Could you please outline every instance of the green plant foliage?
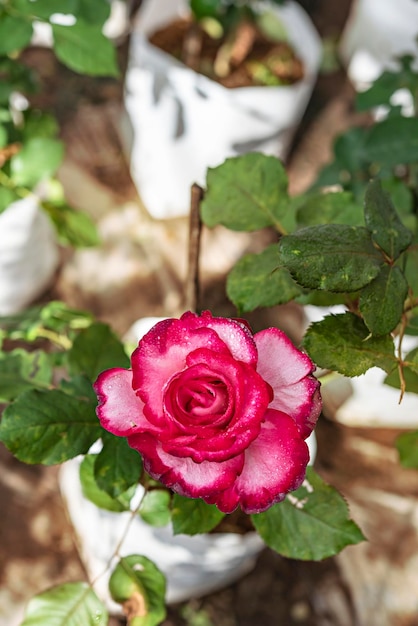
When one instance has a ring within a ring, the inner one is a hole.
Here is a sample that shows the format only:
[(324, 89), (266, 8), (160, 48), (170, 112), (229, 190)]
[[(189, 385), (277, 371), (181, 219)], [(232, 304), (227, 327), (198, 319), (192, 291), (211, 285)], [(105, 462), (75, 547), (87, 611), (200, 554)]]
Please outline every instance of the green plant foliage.
[[(403, 361), (402, 367), (403, 381), (406, 387), (406, 391), (411, 392), (418, 393), (418, 349), (415, 349), (408, 354), (407, 354)], [(402, 385), (400, 377), (399, 366), (385, 378), (384, 383), (394, 388), (401, 389)]]
[(389, 333), (394, 330), (401, 320), (404, 306), (404, 302), (408, 292), (408, 284), (403, 273), (399, 267), (385, 265), (382, 269), (378, 276), (361, 291), (359, 302), (359, 307), (365, 323), (368, 328), (373, 335), (384, 335)]
[(412, 69), (413, 56), (406, 55), (399, 59), (399, 67), (395, 70), (387, 70), (382, 73), (367, 90), (356, 94), (356, 109), (359, 111), (365, 111), (381, 105), (389, 105), (392, 96), (398, 89), (407, 89), (413, 93), (417, 93), (418, 89), (418, 74)]
[(111, 3), (103, 0), (78, 0), (76, 12), (77, 18), (89, 24), (93, 24), (102, 27), (106, 20), (109, 18), (111, 10)]
[(227, 159), (224, 163), (217, 167), (209, 169), (207, 175), (207, 188), (204, 199), (201, 205), (201, 213), (204, 223), (210, 227), (221, 224), (233, 230), (252, 231), (273, 225), (280, 233), (284, 231), (282, 222), (285, 218), (289, 207), (289, 203), (287, 191), (287, 176), (283, 165), (275, 158), (256, 153), (250, 153), (243, 156)]
[(62, 584), (32, 598), (26, 610), (26, 615), (20, 626), (107, 626), (109, 617), (105, 607), (88, 584), (84, 582)]
[(130, 617), (129, 622), (130, 626), (157, 626), (162, 623), (166, 615), (165, 604), (165, 591), (166, 585), (164, 576), (158, 568), (146, 557), (138, 555), (131, 555), (121, 559), (112, 573), (109, 582), (109, 589), (113, 599), (117, 602), (122, 604), (130, 600)]
[(190, 7), (195, 19), (200, 20), (206, 18), (217, 18), (220, 12), (221, 8), (221, 2), (218, 0), (190, 0)]
[(397, 438), (396, 445), (401, 463), (405, 468), (418, 469), (418, 431), (404, 433)]
[(240, 312), (248, 312), (260, 307), (271, 306), (288, 302), (296, 297), (301, 293), (301, 289), (295, 282), (285, 268), (279, 267), (278, 262), (277, 244), (273, 244), (259, 254), (249, 254), (243, 257), (234, 267), (227, 278), (227, 295)]
[(69, 367), (72, 374), (84, 374), (93, 382), (102, 371), (114, 367), (129, 368), (130, 361), (125, 352), (123, 345), (107, 324), (96, 322), (86, 329), (80, 332), (74, 341), (74, 343), (68, 354)]
[(92, 314), (88, 312), (76, 310), (69, 307), (64, 303), (60, 301), (51, 301), (44, 305), (39, 305), (31, 307), (22, 312), (7, 316), (0, 317), (0, 329), (4, 337), (13, 340), (22, 340), (26, 342), (33, 342), (44, 337), (52, 339), (56, 338), (59, 339), (62, 335), (66, 338), (81, 330), (86, 328), (92, 323), (93, 319)]
[[(57, 0), (8, 0), (8, 6), (12, 5), (13, 10), (18, 13), (27, 18), (45, 20), (49, 20), (52, 14), (54, 14), (58, 12), (64, 14), (76, 14), (79, 2), (79, 0), (59, 0), (59, 7), (57, 4)], [(6, 9), (8, 8), (6, 2)]]
[(349, 226), (364, 226), (364, 217), (362, 205), (354, 198), (352, 192), (338, 192), (326, 193), (318, 192), (307, 197), (305, 202), (297, 209), (297, 222), (300, 227), (312, 226), (322, 224), (345, 224)]
[(7, 402), (13, 400), (21, 393), (30, 389), (47, 389), (51, 386), (52, 376), (52, 369), (50, 360), (47, 354), (39, 350), (29, 353), (22, 349), (16, 349), (9, 352), (0, 352), (0, 402)]
[(5, 409), (0, 426), (0, 439), (12, 453), (20, 460), (30, 464), (37, 463), (48, 465), (59, 464), (80, 454), (85, 454), (94, 442), (100, 437), (101, 429), (95, 413), (95, 404), (88, 399), (72, 396), (60, 390), (55, 389), (49, 391), (29, 390), (22, 394), (11, 404)]
[(0, 187), (0, 214), (6, 209), (14, 202), (20, 198), (13, 190), (6, 187)]
[(374, 243), (384, 251), (388, 255), (391, 260), (396, 260), (402, 252), (408, 248), (412, 240), (412, 234), (410, 230), (405, 227), (394, 207), (388, 194), (383, 191), (380, 181), (376, 179), (370, 182), (366, 191), (364, 215), (366, 226), (371, 233)]
[(125, 438), (118, 437), (105, 433), (102, 436), (103, 445), (102, 449), (95, 459), (94, 470), (94, 474), (98, 487), (114, 498), (116, 498), (127, 491), (130, 487), (138, 484), (142, 471), (142, 460), (140, 454), (131, 448), (128, 444)]
[(69, 245), (75, 247), (87, 247), (99, 245), (100, 241), (95, 224), (87, 213), (72, 208), (66, 203), (62, 201), (54, 202), (42, 202), (42, 207), (50, 218), (56, 230), (60, 242), (64, 245)]
[(9, 54), (17, 51), (27, 46), (30, 42), (33, 31), (32, 24), (25, 19), (17, 16), (15, 17), (11, 15), (2, 15), (0, 10), (0, 54), (3, 55)]
[(217, 526), (225, 515), (214, 505), (206, 504), (202, 499), (191, 499), (175, 494), (173, 498), (172, 507), (172, 517), (173, 531), (175, 535), (180, 534), (194, 535), (199, 533), (208, 532)]
[(334, 160), (321, 171), (314, 185), (315, 189), (337, 184), (341, 184), (344, 188), (352, 190), (355, 196), (358, 198), (362, 197), (367, 182), (370, 177), (369, 168), (370, 164), (367, 154), (366, 147), (367, 133), (366, 129), (360, 128), (350, 128), (347, 132), (337, 137), (334, 143)]
[(281, 503), (275, 505), (263, 513), (251, 516), (254, 526), (267, 545), (280, 554), (289, 558), (318, 561), (335, 554), (342, 550), (345, 546), (358, 543), (364, 540), (364, 536), (356, 524), (350, 519), (347, 504), (341, 495), (333, 488), (325, 483), (312, 469), (308, 468), (306, 481), (299, 489), (291, 494)]
[(42, 180), (51, 177), (56, 171), (61, 163), (64, 152), (64, 148), (62, 142), (48, 137), (33, 137), (26, 142), (18, 153), (12, 157), (10, 161), (11, 177), (15, 185), (32, 187)]
[(312, 359), (319, 367), (338, 372), (349, 377), (358, 376), (364, 373), (370, 368), (375, 366), (379, 367), (388, 373), (396, 367), (393, 341), (390, 335), (379, 337), (370, 336), (370, 331), (359, 317), (351, 313), (345, 313), (337, 315), (331, 315), (318, 322), (313, 323), (308, 329), (303, 340), (302, 345)]
[(380, 167), (393, 168), (402, 164), (409, 164), (417, 161), (418, 139), (418, 118), (411, 117), (409, 118), (397, 116), (391, 117), (373, 125), (368, 132), (365, 148), (367, 161), (379, 165)]
[(144, 521), (152, 526), (159, 527), (166, 526), (171, 521), (171, 493), (164, 489), (153, 489), (146, 493), (141, 503), (139, 514)]
[(98, 507), (107, 510), (114, 512), (121, 512), (129, 510), (131, 501), (135, 493), (136, 486), (134, 485), (127, 489), (125, 493), (120, 493), (117, 497), (113, 497), (98, 486), (95, 477), (95, 463), (97, 459), (97, 455), (93, 454), (87, 454), (80, 465), (80, 479), (83, 495)]
[(52, 28), (54, 40), (54, 50), (57, 57), (61, 61), (71, 69), (82, 74), (100, 76), (116, 77), (119, 73), (114, 54), (114, 49), (111, 43), (101, 32), (95, 25), (77, 21), (73, 26), (66, 26), (53, 24)]
[(372, 243), (370, 234), (365, 228), (348, 226), (339, 224), (325, 224), (305, 228), (282, 238), (279, 244), (279, 263), (288, 269), (293, 278), (301, 285), (306, 288), (340, 292), (351, 292), (356, 291), (369, 283), (379, 274), (383, 259)]

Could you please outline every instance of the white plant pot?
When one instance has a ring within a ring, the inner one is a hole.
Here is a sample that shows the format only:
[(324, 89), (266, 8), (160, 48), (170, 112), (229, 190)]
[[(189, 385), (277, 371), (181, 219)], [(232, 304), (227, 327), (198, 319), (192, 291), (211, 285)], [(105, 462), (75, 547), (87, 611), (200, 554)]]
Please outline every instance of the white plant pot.
[(40, 208), (36, 196), (31, 195), (23, 199), (15, 202), (0, 214), (0, 315), (7, 315), (15, 313), (23, 309), (44, 291), (51, 283), (59, 262), (59, 254), (53, 228), (48, 218)]
[[(95, 581), (94, 587), (100, 598), (104, 599), (110, 611), (115, 614), (120, 613), (120, 606), (110, 599), (108, 588), (110, 561), (114, 567), (118, 559), (113, 557), (114, 551), (123, 536), (123, 541), (119, 548), (119, 556), (139, 554), (149, 557), (161, 570), (167, 578), (166, 602), (171, 603), (180, 602), (218, 590), (237, 580), (254, 568), (257, 557), (266, 545), (255, 531), (246, 534), (222, 533), (195, 535), (173, 535), (171, 524), (161, 528), (153, 527), (146, 523), (137, 515), (131, 523), (128, 532), (124, 534), (131, 517), (129, 512), (115, 513), (100, 509), (83, 496), (79, 476), (81, 458), (76, 458), (62, 465), (60, 472), (60, 486), (70, 518), (76, 532), (81, 557), (91, 580)], [(162, 318), (141, 318), (132, 327), (128, 334), (129, 339), (138, 339)], [(310, 464), (313, 464), (316, 454), (316, 439), (313, 433), (307, 441), (310, 452)], [(141, 497), (143, 487), (139, 487), (134, 500)]]
[(122, 138), (129, 156), (132, 178), (147, 209), (154, 218), (169, 218), (188, 214), (191, 185), (196, 182), (203, 186), (207, 168), (219, 165), (228, 157), (252, 151), (259, 151), (285, 159), (292, 138), (308, 103), (316, 78), (321, 56), (320, 40), (309, 18), (297, 3), (290, 1), (281, 7), (266, 5), (277, 12), (287, 30), (289, 41), (303, 62), (306, 76), (295, 85), (275, 87), (246, 87), (228, 89), (186, 67), (169, 55), (149, 43), (147, 38), (152, 32), (187, 13), (188, 0), (145, 0), (131, 38), (128, 67), (126, 75), (124, 104), (127, 114), (122, 131)]
[(393, 67), (393, 59), (408, 53), (418, 58), (418, 3), (414, 0), (356, 0), (353, 4), (352, 9), (341, 39), (340, 52), (343, 61), (347, 67), (349, 77), (353, 82), (357, 89), (365, 89), (387, 68)]
[[(346, 378), (339, 375), (334, 379), (322, 386), (321, 391), (324, 403), (324, 413), (343, 424), (354, 427), (411, 429), (418, 428), (418, 394), (411, 392), (406, 392), (400, 404), (400, 390), (396, 389), (384, 384), (386, 373), (378, 367), (370, 368), (364, 375), (351, 378)], [(323, 317), (332, 313), (336, 314), (346, 312), (344, 307), (336, 306), (329, 309), (311, 306), (305, 306), (305, 313), (309, 323), (320, 321)], [(402, 345), (402, 351), (404, 356), (410, 351), (418, 346), (418, 337), (405, 336)]]

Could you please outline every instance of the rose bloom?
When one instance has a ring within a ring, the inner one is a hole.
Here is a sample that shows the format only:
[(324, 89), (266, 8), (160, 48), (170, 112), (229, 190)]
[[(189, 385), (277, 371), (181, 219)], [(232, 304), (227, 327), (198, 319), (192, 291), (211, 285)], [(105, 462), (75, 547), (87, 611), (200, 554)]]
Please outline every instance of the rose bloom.
[(260, 513), (283, 499), (288, 492), (299, 487), (304, 479), (309, 456), (305, 440), (312, 431), (321, 409), (320, 384), (312, 374), (314, 366), (308, 356), (297, 349), (283, 332), (276, 328), (269, 328), (253, 335), (245, 323), (239, 320), (214, 317), (206, 310), (200, 316), (187, 311), (180, 319), (167, 319), (156, 324), (140, 341), (131, 358), (132, 369), (113, 368), (100, 374), (94, 386), (99, 400), (97, 413), (102, 426), (113, 434), (127, 438), (128, 444), (142, 455), (146, 471), (154, 478), (181, 495), (202, 499), (217, 506), (222, 512), (230, 513), (239, 505), (245, 513)]

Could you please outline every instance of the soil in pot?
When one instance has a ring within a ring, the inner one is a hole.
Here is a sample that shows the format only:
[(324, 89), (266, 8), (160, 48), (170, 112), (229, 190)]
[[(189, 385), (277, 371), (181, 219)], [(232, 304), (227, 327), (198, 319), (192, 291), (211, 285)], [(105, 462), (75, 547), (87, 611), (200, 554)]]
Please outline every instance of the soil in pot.
[(238, 27), (230, 47), (226, 37), (213, 38), (191, 19), (177, 19), (154, 33), (150, 38), (150, 42), (156, 47), (176, 58), (192, 69), (229, 88), (256, 86), (271, 86), (290, 85), (304, 78), (304, 69), (302, 61), (287, 42), (269, 39), (254, 23), (244, 22)]

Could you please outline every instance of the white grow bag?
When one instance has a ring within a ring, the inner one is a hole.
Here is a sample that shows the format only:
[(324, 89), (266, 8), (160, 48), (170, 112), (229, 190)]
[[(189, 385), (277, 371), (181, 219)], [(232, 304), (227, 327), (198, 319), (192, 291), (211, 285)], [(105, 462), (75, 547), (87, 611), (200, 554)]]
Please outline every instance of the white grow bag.
[[(167, 584), (166, 602), (171, 603), (180, 602), (218, 590), (239, 579), (255, 567), (257, 556), (266, 545), (255, 531), (245, 534), (221, 533), (194, 535), (173, 535), (171, 524), (161, 528), (153, 527), (146, 523), (137, 515), (129, 527), (129, 531), (123, 536), (131, 518), (131, 513), (115, 513), (100, 509), (83, 496), (79, 476), (79, 470), (82, 458), (76, 458), (62, 465), (60, 472), (60, 486), (70, 518), (76, 532), (80, 554), (97, 594), (105, 601), (110, 611), (115, 614), (120, 613), (120, 606), (111, 599), (108, 589), (110, 572), (108, 566), (116, 547), (124, 536), (118, 555), (140, 554), (150, 558), (166, 576)], [(140, 337), (162, 318), (142, 318), (135, 323), (129, 332), (129, 337)], [(313, 464), (316, 454), (316, 439), (313, 433), (307, 441), (310, 452), (310, 464)], [(135, 500), (141, 497), (143, 487), (139, 487)], [(112, 570), (117, 562), (117, 558), (112, 561)]]
[(393, 66), (393, 58), (410, 53), (418, 59), (418, 3), (414, 0), (356, 0), (353, 4), (349, 17), (341, 39), (340, 50), (341, 57), (348, 69), (348, 75), (358, 89), (363, 89), (368, 86), (381, 74), (383, 70)]
[(48, 218), (40, 208), (36, 196), (31, 195), (23, 199), (15, 202), (0, 214), (0, 315), (7, 315), (15, 313), (23, 309), (44, 291), (51, 283), (59, 261), (59, 254), (53, 228)]
[(145, 0), (132, 35), (125, 84), (126, 128), (121, 131), (130, 157), (131, 174), (147, 210), (154, 218), (168, 218), (187, 214), (190, 200), (190, 188), (193, 183), (204, 184), (207, 168), (219, 165), (228, 157), (251, 151), (258, 151), (284, 158), (311, 95), (321, 58), (321, 46), (319, 38), (308, 16), (299, 5), (291, 1), (280, 7), (267, 4), (270, 9), (276, 11), (287, 30), (289, 41), (304, 63), (305, 78), (291, 86), (226, 88), (204, 76), (195, 72), (149, 43), (146, 38), (153, 32), (176, 18), (187, 15), (188, 2), (184, 0)]

